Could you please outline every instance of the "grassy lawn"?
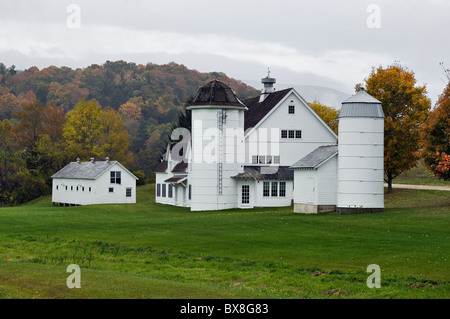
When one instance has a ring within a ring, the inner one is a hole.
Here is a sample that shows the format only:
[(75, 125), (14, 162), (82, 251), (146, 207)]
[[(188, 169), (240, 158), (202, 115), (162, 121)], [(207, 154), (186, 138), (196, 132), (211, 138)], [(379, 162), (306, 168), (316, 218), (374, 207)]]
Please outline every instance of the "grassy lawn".
[(448, 186), (450, 186), (450, 181), (445, 181), (434, 176), (432, 172), (420, 161), (417, 166), (409, 171), (402, 174), (398, 177), (394, 179), (393, 184), (401, 184), (424, 185)]
[[(291, 208), (232, 210), (213, 212), (191, 212), (187, 209), (154, 203), (154, 185), (138, 187), (138, 203), (134, 205), (104, 205), (73, 207), (52, 207), (49, 197), (18, 207), (0, 209), (0, 298), (450, 298), (450, 278), (448, 254), (450, 250), (450, 197), (447, 192), (395, 189), (393, 194), (386, 196), (386, 213), (351, 215), (339, 215), (332, 213), (317, 215), (294, 214)], [(81, 289), (66, 288), (67, 266), (73, 263), (81, 265)], [(370, 289), (366, 287), (367, 267), (372, 263), (381, 267), (381, 289)]]

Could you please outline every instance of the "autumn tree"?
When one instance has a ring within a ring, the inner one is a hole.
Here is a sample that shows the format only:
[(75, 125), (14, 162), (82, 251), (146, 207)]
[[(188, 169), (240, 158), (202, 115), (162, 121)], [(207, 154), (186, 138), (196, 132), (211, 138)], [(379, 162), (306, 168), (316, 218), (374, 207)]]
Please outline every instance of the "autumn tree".
[(140, 107), (139, 107), (134, 103), (130, 102), (126, 102), (126, 103), (121, 105), (119, 109), (119, 111), (123, 118), (135, 120), (139, 120), (142, 114), (142, 111)]
[(128, 133), (123, 126), (123, 120), (116, 111), (108, 107), (103, 109), (99, 106), (95, 100), (87, 101), (83, 99), (76, 106), (67, 116), (67, 120), (63, 129), (63, 135), (66, 141), (66, 151), (74, 157), (87, 160), (91, 157), (109, 157), (113, 159), (121, 161), (127, 164), (131, 163), (133, 160), (132, 154), (128, 150), (130, 142), (129, 141)]
[(22, 105), (21, 110), (17, 112), (13, 115), (19, 120), (19, 123), (14, 126), (13, 130), (17, 137), (17, 141), (20, 146), (30, 149), (34, 147), (36, 142), (43, 132), (44, 106), (40, 102), (36, 101), (34, 102)]
[(7, 94), (0, 96), (0, 120), (4, 119), (8, 119), (12, 118), (12, 114), (18, 111), (20, 108), (21, 103), (20, 102), (14, 94), (8, 93)]
[(417, 86), (415, 77), (413, 72), (399, 65), (395, 65), (385, 68), (380, 67), (372, 70), (370, 76), (365, 80), (367, 92), (381, 102), (385, 116), (384, 129), (384, 164), (385, 180), (388, 184), (388, 192), (392, 192), (392, 181), (403, 172), (407, 171), (415, 166), (420, 157), (419, 147), (421, 126), (426, 119), (430, 106), (430, 101), (426, 96), (426, 86)]
[(67, 114), (66, 118), (66, 122), (63, 129), (63, 135), (66, 141), (66, 149), (67, 153), (85, 160), (89, 159), (91, 157), (98, 157), (101, 151), (98, 142), (101, 136), (101, 115), (102, 111), (100, 105), (94, 100), (87, 101), (83, 98), (75, 107), (72, 111)]
[(102, 111), (100, 118), (101, 124), (101, 133), (99, 141), (101, 156), (108, 157), (112, 159), (117, 160), (127, 165), (131, 163), (133, 159), (132, 155), (128, 148), (130, 144), (127, 130), (123, 126), (123, 120), (116, 111), (108, 107)]
[(434, 109), (430, 113), (423, 127), (423, 155), (425, 163), (434, 173), (436, 176), (445, 180), (450, 180), (450, 81), (449, 81), (443, 93), (439, 98)]
[(63, 108), (55, 106), (49, 106), (44, 107), (43, 122), (43, 133), (49, 135), (50, 139), (54, 141), (61, 140), (63, 136), (63, 128), (66, 120), (65, 115)]
[(335, 133), (338, 134), (338, 122), (339, 110), (336, 109), (332, 107), (324, 105), (319, 102), (315, 100), (311, 103), (309, 103), (310, 106)]

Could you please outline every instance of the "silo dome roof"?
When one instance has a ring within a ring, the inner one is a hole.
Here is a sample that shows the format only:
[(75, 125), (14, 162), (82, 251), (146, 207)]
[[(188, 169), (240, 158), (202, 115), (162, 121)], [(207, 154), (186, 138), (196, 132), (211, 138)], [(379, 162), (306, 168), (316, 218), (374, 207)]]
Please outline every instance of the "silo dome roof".
[(341, 112), (340, 110), (339, 118), (346, 117), (363, 117), (380, 118), (384, 118), (384, 113), (382, 107), (382, 103), (378, 100), (364, 91), (365, 90), (361, 90), (342, 103)]
[(231, 88), (222, 82), (217, 80), (214, 80), (210, 82), (199, 88), (192, 102), (188, 107), (195, 106), (208, 105), (231, 106), (236, 106), (246, 108), (245, 106), (235, 94)]

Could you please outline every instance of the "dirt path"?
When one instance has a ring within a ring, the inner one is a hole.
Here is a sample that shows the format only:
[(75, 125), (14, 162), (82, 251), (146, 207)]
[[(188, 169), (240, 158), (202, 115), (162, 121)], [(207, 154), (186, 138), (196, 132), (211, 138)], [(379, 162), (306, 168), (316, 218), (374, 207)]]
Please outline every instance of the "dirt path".
[[(392, 187), (395, 188), (417, 189), (434, 190), (439, 190), (450, 191), (450, 186), (440, 186), (422, 185), (418, 185), (400, 184), (392, 184)], [(386, 187), (388, 186), (385, 182), (384, 186)]]

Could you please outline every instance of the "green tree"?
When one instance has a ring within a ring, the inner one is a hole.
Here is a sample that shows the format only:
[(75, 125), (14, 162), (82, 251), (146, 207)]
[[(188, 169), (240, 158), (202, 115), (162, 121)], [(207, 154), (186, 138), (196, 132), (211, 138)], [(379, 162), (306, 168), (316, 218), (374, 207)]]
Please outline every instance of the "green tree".
[(425, 120), (430, 108), (430, 101), (426, 96), (426, 86), (417, 86), (415, 77), (413, 72), (399, 65), (394, 65), (386, 68), (381, 67), (372, 69), (370, 76), (365, 80), (366, 84), (367, 92), (381, 102), (385, 116), (384, 127), (384, 164), (385, 180), (388, 184), (388, 193), (392, 192), (392, 181), (403, 172), (407, 171), (416, 165), (420, 157), (419, 147), (421, 126)]

